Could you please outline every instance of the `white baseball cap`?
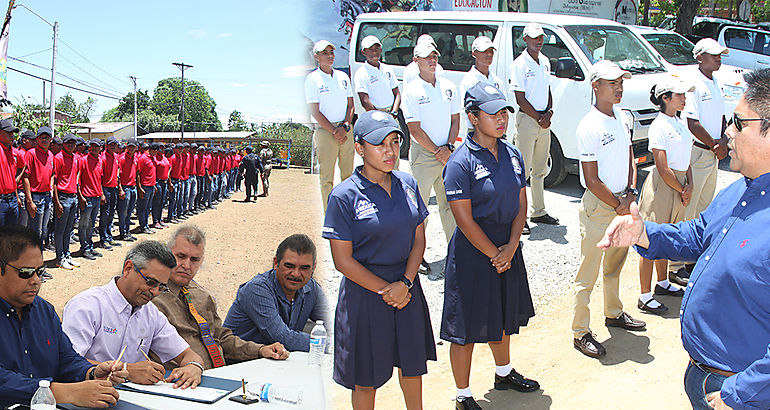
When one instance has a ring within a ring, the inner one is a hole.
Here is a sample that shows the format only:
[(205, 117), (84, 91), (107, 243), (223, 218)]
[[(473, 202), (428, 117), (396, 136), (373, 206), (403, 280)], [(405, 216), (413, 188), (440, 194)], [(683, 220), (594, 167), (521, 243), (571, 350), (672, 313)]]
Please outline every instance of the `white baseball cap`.
[(600, 60), (594, 64), (590, 70), (590, 82), (594, 82), (600, 79), (611, 80), (615, 80), (619, 78), (630, 79), (632, 74), (627, 71), (622, 70), (618, 65), (611, 61), (607, 60)]
[(691, 92), (695, 90), (694, 85), (686, 82), (680, 78), (672, 75), (664, 78), (655, 85), (655, 89), (654, 93), (655, 97), (659, 97), (664, 94), (668, 92), (677, 93), (682, 93)]
[(697, 42), (693, 50), (693, 56), (696, 57), (704, 53), (706, 53), (714, 55), (727, 54), (729, 53), (729, 49), (721, 45), (715, 40), (711, 38), (704, 38)]
[(336, 48), (333, 44), (326, 40), (320, 40), (314, 44), (313, 51), (314, 54), (317, 54), (325, 50), (331, 45), (332, 49), (336, 49)]
[(424, 35), (419, 36), (416, 43), (417, 44), (428, 42), (434, 45), (434, 47), (437, 47), (435, 40), (433, 39), (431, 35), (427, 34), (422, 34)]
[(496, 49), (491, 41), (492, 40), (485, 36), (479, 36), (473, 41), (472, 46), (472, 51), (479, 51), (483, 52), (491, 48)]
[(419, 43), (415, 46), (413, 51), (413, 55), (417, 57), (423, 58), (427, 57), (435, 51), (440, 57), (440, 54), (433, 43), (427, 42), (422, 42), (424, 43)]
[(537, 38), (537, 37), (545, 35), (541, 25), (535, 22), (531, 22), (524, 27), (523, 32), (523, 37)]
[(361, 41), (361, 50), (367, 49), (371, 47), (376, 44), (382, 45), (380, 41), (377, 37), (373, 35), (370, 35), (366, 37)]

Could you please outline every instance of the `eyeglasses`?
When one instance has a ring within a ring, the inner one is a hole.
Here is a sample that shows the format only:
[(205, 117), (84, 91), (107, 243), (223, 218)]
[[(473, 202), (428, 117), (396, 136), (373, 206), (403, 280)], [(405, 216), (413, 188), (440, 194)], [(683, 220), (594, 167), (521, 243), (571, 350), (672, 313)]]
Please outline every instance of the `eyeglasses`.
[(37, 268), (25, 267), (19, 268), (12, 265), (6, 261), (0, 261), (3, 265), (3, 267), (6, 265), (11, 267), (17, 270), (19, 278), (24, 279), (28, 279), (37, 274), (40, 279), (44, 282), (52, 277), (51, 275), (47, 273), (45, 265)]
[(738, 132), (742, 131), (745, 124), (743, 123), (750, 121), (766, 121), (770, 120), (770, 119), (766, 118), (740, 118), (737, 113), (733, 113), (732, 117), (729, 121), (727, 125), (729, 126), (734, 124)]
[(160, 292), (164, 293), (169, 291), (168, 285), (164, 283), (159, 282), (159, 281), (153, 278), (147, 278), (139, 269), (134, 266), (134, 271), (135, 269), (145, 281), (145, 284), (151, 288), (158, 288)]

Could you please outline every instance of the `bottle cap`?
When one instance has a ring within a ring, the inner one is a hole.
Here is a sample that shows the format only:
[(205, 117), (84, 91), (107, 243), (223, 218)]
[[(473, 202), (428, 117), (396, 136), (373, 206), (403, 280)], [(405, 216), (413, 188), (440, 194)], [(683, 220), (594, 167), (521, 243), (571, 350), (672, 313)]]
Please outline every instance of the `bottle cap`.
[(323, 323), (323, 320), (317, 320), (316, 323), (318, 325), (323, 325), (324, 321)]
[(40, 380), (39, 383), (39, 387), (43, 387), (47, 388), (50, 387), (50, 381), (48, 380)]

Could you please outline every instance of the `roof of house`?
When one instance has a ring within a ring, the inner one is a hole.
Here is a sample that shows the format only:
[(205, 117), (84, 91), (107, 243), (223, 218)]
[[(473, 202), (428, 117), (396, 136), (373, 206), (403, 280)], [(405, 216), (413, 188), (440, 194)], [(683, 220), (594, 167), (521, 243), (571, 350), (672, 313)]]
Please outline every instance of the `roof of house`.
[[(77, 123), (71, 124), (73, 128), (77, 128), (79, 133), (86, 133), (90, 130), (91, 133), (113, 133), (125, 128), (133, 125), (133, 122), (97, 122), (95, 123)], [(143, 135), (148, 133), (140, 125), (137, 130), (138, 135)]]
[[(250, 131), (218, 132), (191, 132), (187, 131), (184, 136), (184, 140), (207, 140), (218, 139), (216, 140), (231, 139), (238, 140), (245, 139), (257, 133), (256, 132)], [(164, 140), (168, 140), (181, 139), (181, 132), (157, 132), (153, 133), (149, 133), (141, 137), (141, 139)]]

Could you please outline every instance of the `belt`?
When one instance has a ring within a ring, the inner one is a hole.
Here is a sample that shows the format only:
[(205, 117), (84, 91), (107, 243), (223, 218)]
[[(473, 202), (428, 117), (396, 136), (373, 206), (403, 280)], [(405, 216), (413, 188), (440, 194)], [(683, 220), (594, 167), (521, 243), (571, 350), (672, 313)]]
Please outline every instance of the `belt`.
[(699, 148), (704, 149), (710, 151), (711, 149), (710, 147), (705, 144), (702, 143), (697, 141), (693, 141), (693, 145)]
[(65, 197), (69, 198), (74, 197), (77, 195), (74, 193), (58, 192), (58, 196), (61, 197)]
[(730, 377), (736, 374), (735, 372), (726, 371), (722, 370), (700, 363), (696, 361), (691, 357), (689, 357), (691, 363), (695, 366), (707, 372), (728, 377)]
[(171, 177), (171, 178), (168, 179), (173, 182), (177, 182), (181, 180), (180, 179)]
[(168, 180), (166, 179), (159, 179), (156, 181), (161, 182), (165, 182)]
[(0, 194), (0, 200), (3, 200), (8, 201), (16, 199), (16, 197), (15, 193), (10, 193), (6, 194)]
[(130, 188), (134, 188), (137, 186), (133, 185), (126, 185), (122, 184), (121, 186), (125, 189)]

